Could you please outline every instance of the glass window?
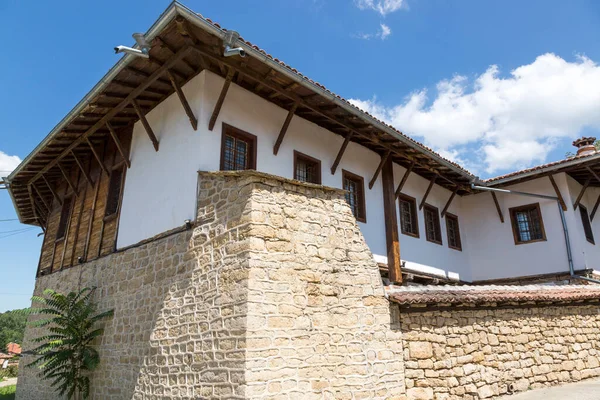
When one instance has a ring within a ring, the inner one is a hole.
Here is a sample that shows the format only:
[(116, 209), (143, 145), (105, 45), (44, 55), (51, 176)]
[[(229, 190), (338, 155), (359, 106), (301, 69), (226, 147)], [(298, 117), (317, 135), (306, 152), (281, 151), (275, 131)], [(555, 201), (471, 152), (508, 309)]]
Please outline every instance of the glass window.
[(509, 209), (510, 213), (515, 243), (520, 244), (547, 240), (545, 234), (539, 203), (536, 203)]
[(366, 215), (364, 191), (364, 178), (344, 170), (342, 172), (343, 187), (347, 192), (345, 196), (348, 203), (357, 221), (366, 223)]
[(417, 212), (417, 207), (415, 198), (403, 194), (399, 194), (399, 203), (400, 223), (401, 231), (403, 234), (415, 237), (419, 237), (419, 232)]
[(426, 239), (431, 242), (442, 245), (442, 241), (441, 230), (440, 225), (439, 212), (437, 208), (429, 205), (424, 205), (424, 212), (426, 232)]

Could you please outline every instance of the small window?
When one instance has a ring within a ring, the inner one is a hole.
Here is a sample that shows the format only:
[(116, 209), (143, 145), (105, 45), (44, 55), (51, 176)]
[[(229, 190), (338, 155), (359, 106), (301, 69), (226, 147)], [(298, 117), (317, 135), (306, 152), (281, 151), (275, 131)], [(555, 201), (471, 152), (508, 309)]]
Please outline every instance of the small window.
[(412, 236), (418, 238), (419, 236), (418, 218), (416, 200), (415, 198), (403, 194), (399, 194), (399, 203), (400, 225), (402, 234)]
[(122, 184), (123, 175), (124, 171), (123, 167), (119, 167), (119, 168), (112, 170), (110, 177), (108, 193), (106, 206), (105, 213), (105, 217), (116, 215), (118, 210), (120, 201)]
[(595, 242), (591, 224), (587, 208), (580, 204), (579, 207), (581, 217), (584, 229), (585, 236), (589, 243), (595, 244)]
[(452, 214), (446, 213), (446, 223), (448, 242), (448, 246), (453, 249), (462, 251), (462, 246), (461, 242), (459, 224), (457, 216)]
[(317, 184), (321, 184), (321, 164), (320, 160), (319, 160), (296, 151), (294, 151), (294, 179), (301, 181), (306, 182)]
[(437, 208), (426, 204), (424, 207), (424, 212), (426, 232), (426, 239), (431, 242), (442, 245), (442, 240), (440, 224), (439, 212)]
[(366, 223), (365, 193), (364, 190), (364, 178), (344, 170), (342, 170), (343, 189), (347, 191), (345, 195), (346, 200), (350, 207), (357, 221)]
[(226, 124), (223, 125), (221, 156), (221, 170), (228, 171), (249, 170), (247, 169), (256, 170), (256, 136), (255, 136)]
[(513, 230), (515, 244), (521, 244), (541, 241), (545, 241), (546, 237), (541, 214), (539, 203), (532, 204), (509, 209)]
[(64, 199), (62, 207), (60, 218), (56, 236), (56, 240), (60, 240), (64, 239), (66, 232), (67, 227), (70, 217), (71, 210), (72, 206), (72, 197), (68, 197)]

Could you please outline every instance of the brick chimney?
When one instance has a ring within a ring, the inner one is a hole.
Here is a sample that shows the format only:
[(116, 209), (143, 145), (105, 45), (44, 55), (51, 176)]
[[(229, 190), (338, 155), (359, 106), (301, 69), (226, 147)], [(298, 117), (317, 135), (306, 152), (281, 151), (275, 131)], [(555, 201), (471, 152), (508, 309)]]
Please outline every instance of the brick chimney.
[(588, 155), (592, 154), (596, 152), (596, 148), (594, 145), (596, 138), (594, 137), (583, 137), (576, 140), (571, 144), (578, 148), (576, 156), (584, 155)]

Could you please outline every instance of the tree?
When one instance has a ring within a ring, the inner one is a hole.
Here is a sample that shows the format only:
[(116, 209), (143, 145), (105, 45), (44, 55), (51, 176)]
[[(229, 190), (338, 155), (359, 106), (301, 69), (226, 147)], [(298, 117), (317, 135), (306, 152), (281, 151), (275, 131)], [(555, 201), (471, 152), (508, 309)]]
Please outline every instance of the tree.
[(6, 348), (7, 344), (12, 342), (20, 344), (22, 343), (27, 320), (27, 309), (8, 311), (4, 313), (0, 313), (0, 352), (6, 352)]
[(95, 369), (100, 363), (99, 354), (92, 344), (93, 340), (103, 335), (104, 329), (97, 327), (97, 323), (113, 315), (114, 310), (97, 313), (97, 306), (91, 299), (96, 288), (85, 288), (77, 292), (71, 292), (66, 295), (48, 289), (44, 291), (44, 297), (34, 296), (32, 301), (41, 304), (41, 308), (33, 308), (30, 313), (47, 317), (30, 323), (34, 326), (46, 328), (48, 333), (32, 340), (41, 345), (31, 351), (39, 358), (26, 366), (38, 366), (41, 370), (40, 374), (43, 379), (52, 380), (51, 386), (62, 396), (67, 393), (68, 399), (88, 399), (90, 391), (90, 382), (89, 373)]

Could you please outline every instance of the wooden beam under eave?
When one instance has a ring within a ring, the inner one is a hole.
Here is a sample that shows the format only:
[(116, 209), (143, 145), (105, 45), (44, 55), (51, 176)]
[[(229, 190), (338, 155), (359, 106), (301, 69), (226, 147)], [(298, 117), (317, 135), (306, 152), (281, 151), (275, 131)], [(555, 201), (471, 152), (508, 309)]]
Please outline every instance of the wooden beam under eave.
[(550, 181), (554, 189), (559, 201), (563, 211), (567, 211), (567, 206), (558, 187), (558, 186), (555, 181), (553, 175), (548, 175)]
[(590, 218), (590, 219), (592, 222), (597, 211), (599, 206), (600, 206), (600, 195), (599, 195), (592, 211)]
[(48, 203), (48, 202), (42, 195), (38, 189), (33, 183), (31, 186), (37, 195), (42, 201), (44, 205), (48, 211), (49, 213), (52, 209), (51, 204)]
[(212, 131), (216, 122), (221, 109), (228, 91), (230, 85), (234, 75), (235, 71), (233, 68), (230, 68), (224, 83), (220, 94), (210, 119), (209, 121), (208, 130)]
[(171, 71), (167, 70), (166, 74), (170, 81), (187, 115), (194, 130), (197, 130), (198, 124), (198, 120), (194, 115), (192, 110), (180, 86), (175, 79)]
[(77, 190), (75, 186), (72, 182), (67, 172), (64, 168), (59, 162), (57, 165), (61, 172), (63, 176), (67, 182), (69, 186), (72, 190), (75, 196), (77, 196)]
[(123, 148), (123, 147), (116, 133), (110, 124), (108, 121), (106, 125), (114, 142), (115, 142), (117, 148), (119, 152), (124, 159), (129, 169), (131, 167), (131, 163)]
[(44, 175), (42, 175), (42, 178), (46, 185), (49, 189), (53, 196), (56, 201), (62, 206), (62, 201), (61, 199), (52, 187)]
[(282, 127), (278, 136), (275, 144), (273, 150), (273, 155), (277, 155), (281, 144), (282, 144), (284, 138), (294, 115), (298, 106), (298, 103), (294, 103), (290, 109)]
[(93, 185), (93, 181), (91, 177), (85, 168), (82, 162), (81, 161), (73, 151), (71, 151), (72, 156), (83, 174), (85, 178), (90, 185)]
[(428, 197), (437, 179), (437, 175), (435, 175), (431, 180), (429, 185), (419, 206), (419, 210), (421, 210), (424, 206)]
[(154, 133), (149, 123), (146, 118), (144, 113), (140, 107), (138, 102), (134, 98), (131, 102), (135, 110), (137, 115), (153, 145), (155, 151), (159, 151), (159, 142)]
[(378, 177), (378, 176), (391, 153), (391, 150), (388, 150), (381, 158), (380, 162), (372, 178), (369, 183), (369, 189), (372, 189)]
[(575, 202), (573, 207), (575, 211), (577, 209), (585, 192), (591, 183), (592, 178), (591, 177), (587, 179), (583, 186), (581, 191), (578, 196)]
[(504, 218), (503, 213), (500, 206), (495, 192), (490, 192), (492, 197), (498, 214), (501, 221), (501, 223), (503, 223), (505, 222)]
[(395, 197), (393, 171), (393, 163), (389, 154), (381, 158), (383, 159), (382, 173), (383, 201), (386, 238), (388, 273), (389, 280), (393, 283), (401, 283), (402, 280), (399, 235)]
[(447, 212), (451, 204), (459, 189), (459, 187), (457, 186), (451, 195), (443, 209), (441, 216), (443, 218)]
[(102, 171), (109, 175), (109, 173), (101, 158), (97, 152), (94, 146), (91, 141), (87, 138), (86, 137), (86, 141), (100, 167)]
[(331, 174), (334, 175), (345, 151), (354, 133), (353, 132), (349, 132), (346, 136), (343, 143), (341, 147), (331, 168)]
[(416, 163), (417, 162), (413, 161), (406, 171), (398, 187), (395, 192), (395, 197), (397, 200), (406, 182)]

